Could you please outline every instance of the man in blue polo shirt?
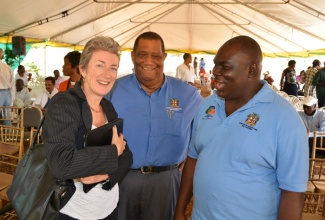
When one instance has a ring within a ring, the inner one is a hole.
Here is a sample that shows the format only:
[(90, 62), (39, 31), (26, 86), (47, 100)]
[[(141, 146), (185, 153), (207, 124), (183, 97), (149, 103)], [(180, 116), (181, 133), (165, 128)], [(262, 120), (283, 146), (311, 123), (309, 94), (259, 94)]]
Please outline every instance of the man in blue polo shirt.
[(119, 214), (119, 220), (168, 220), (172, 219), (180, 186), (181, 174), (178, 166), (183, 162), (187, 155), (191, 129), (191, 124), (198, 106), (202, 99), (194, 87), (178, 79), (164, 75), (164, 61), (166, 56), (163, 39), (156, 33), (152, 32), (145, 32), (136, 39), (131, 55), (134, 66), (135, 73), (118, 79), (110, 93), (106, 96), (113, 104), (120, 117), (124, 119), (123, 133), (133, 154), (133, 165), (120, 186)]
[(214, 59), (214, 65), (213, 73), (215, 77), (217, 91), (202, 102), (194, 119), (191, 142), (187, 160), (183, 172), (180, 194), (175, 212), (174, 220), (185, 219), (185, 207), (194, 192), (194, 205), (191, 219), (245, 219), (253, 220), (257, 219), (270, 220), (301, 219), (303, 200), (303, 192), (307, 190), (308, 170), (308, 152), (307, 133), (305, 127), (294, 108), (284, 99), (275, 93), (264, 80), (260, 81), (262, 65), (262, 51), (257, 42), (248, 36), (238, 36), (227, 41), (219, 50)]

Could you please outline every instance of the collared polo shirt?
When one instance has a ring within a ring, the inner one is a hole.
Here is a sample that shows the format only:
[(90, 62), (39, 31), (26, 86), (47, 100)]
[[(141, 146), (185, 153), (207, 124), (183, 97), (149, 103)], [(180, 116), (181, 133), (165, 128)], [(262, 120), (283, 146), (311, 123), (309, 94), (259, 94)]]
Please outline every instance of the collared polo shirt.
[(250, 101), (227, 117), (225, 111), (225, 100), (215, 93), (203, 101), (199, 108), (193, 124), (193, 132), (188, 155), (197, 160), (194, 177), (194, 207), (192, 215), (192, 220), (201, 219), (257, 219), (272, 220), (277, 219), (278, 207), (282, 189), (295, 192), (303, 192), (307, 190), (308, 170), (308, 142), (306, 129), (294, 108), (284, 99), (273, 91), (263, 80), (263, 87)]
[(180, 80), (173, 77), (166, 76), (163, 85), (156, 91), (149, 95), (143, 90), (138, 81), (135, 74), (131, 74), (116, 80), (115, 84), (109, 94), (105, 96), (112, 102), (120, 118), (124, 118), (123, 134), (133, 154), (133, 163), (132, 168), (138, 168), (144, 166), (162, 166), (176, 164), (181, 162), (185, 159), (188, 149), (191, 130), (191, 124), (198, 106), (202, 99), (195, 88)]

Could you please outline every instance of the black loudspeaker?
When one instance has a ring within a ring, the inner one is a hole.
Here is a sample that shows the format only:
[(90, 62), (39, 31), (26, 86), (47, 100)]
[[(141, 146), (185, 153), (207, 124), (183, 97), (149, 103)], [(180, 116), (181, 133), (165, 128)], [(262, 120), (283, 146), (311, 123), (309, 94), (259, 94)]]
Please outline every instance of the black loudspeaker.
[(16, 36), (12, 37), (12, 49), (13, 55), (26, 55), (26, 39), (24, 37), (20, 36)]

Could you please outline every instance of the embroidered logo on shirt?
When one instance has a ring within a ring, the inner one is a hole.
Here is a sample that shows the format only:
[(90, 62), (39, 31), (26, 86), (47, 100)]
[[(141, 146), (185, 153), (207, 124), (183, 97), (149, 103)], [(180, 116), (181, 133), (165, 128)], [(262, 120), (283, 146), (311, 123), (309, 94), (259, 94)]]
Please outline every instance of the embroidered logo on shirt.
[(239, 122), (242, 126), (248, 129), (257, 131), (256, 127), (255, 129), (254, 127), (255, 127), (257, 122), (259, 121), (260, 117), (257, 113), (252, 113), (248, 115), (246, 121), (245, 119), (245, 124), (241, 122)]
[(173, 117), (175, 111), (177, 112), (182, 110), (183, 109), (179, 107), (179, 100), (175, 98), (171, 98), (173, 99), (170, 99), (170, 107), (167, 107), (166, 112), (167, 112), (167, 116), (170, 118), (174, 118)]
[(173, 107), (178, 108), (179, 107), (179, 103), (178, 99), (174, 98), (170, 100), (170, 106)]
[(204, 119), (207, 119), (212, 120), (213, 118), (214, 113), (215, 115), (215, 106), (211, 106), (205, 111), (206, 115), (202, 118)]

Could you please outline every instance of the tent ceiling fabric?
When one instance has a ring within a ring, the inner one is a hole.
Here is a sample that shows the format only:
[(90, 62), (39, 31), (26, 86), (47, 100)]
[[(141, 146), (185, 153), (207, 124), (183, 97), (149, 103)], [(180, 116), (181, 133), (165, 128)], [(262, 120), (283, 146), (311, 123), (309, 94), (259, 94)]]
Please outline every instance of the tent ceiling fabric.
[(137, 35), (145, 31), (153, 31), (158, 33), (164, 38), (166, 50), (215, 53), (223, 43), (234, 36), (247, 35), (257, 40), (265, 54), (279, 56), (285, 56), (292, 53), (301, 52), (308, 55), (311, 51), (325, 49), (325, 1), (321, 0), (204, 0), (178, 0), (170, 1), (150, 0), (137, 1), (111, 0), (15, 0), (1, 0), (0, 5), (1, 10), (0, 17), (0, 39), (12, 39), (7, 36), (19, 36), (53, 42), (58, 42), (76, 45), (83, 45), (91, 38), (97, 35), (104, 35), (112, 37), (119, 42), (123, 49), (131, 49)]

